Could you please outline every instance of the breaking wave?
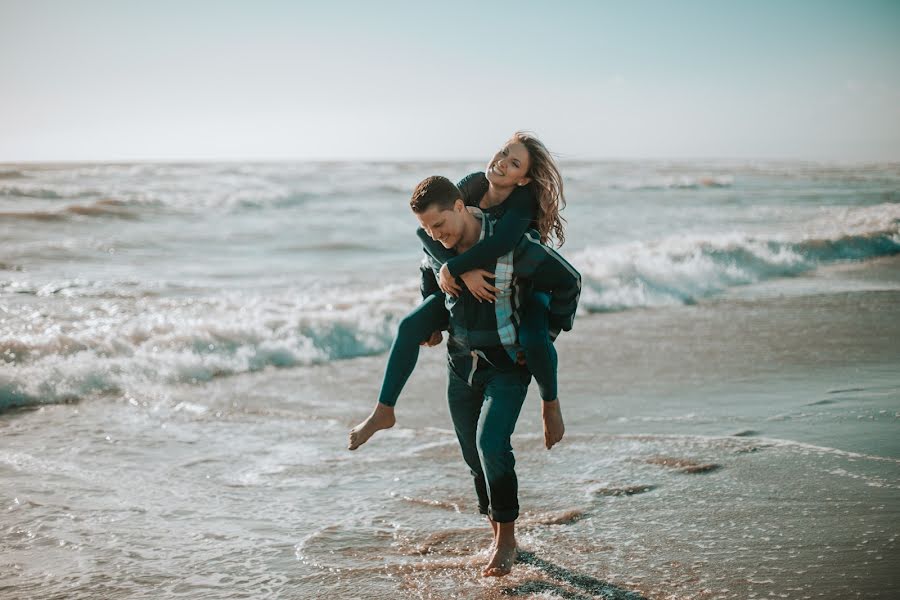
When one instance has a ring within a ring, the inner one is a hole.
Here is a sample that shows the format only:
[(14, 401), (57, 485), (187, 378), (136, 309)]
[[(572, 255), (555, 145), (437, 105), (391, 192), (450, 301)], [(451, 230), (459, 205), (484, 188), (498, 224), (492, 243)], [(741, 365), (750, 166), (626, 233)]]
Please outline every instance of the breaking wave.
[(900, 253), (900, 204), (886, 204), (861, 209), (843, 210), (825, 217), (795, 239), (769, 238), (737, 233), (706, 236), (678, 236), (652, 242), (637, 242), (607, 247), (590, 247), (573, 258), (573, 262), (582, 272), (584, 283), (582, 306), (592, 312), (614, 311), (642, 307), (689, 304), (731, 288), (775, 278), (795, 276), (838, 261), (871, 259)]
[(311, 301), (300, 296), (281, 296), (277, 298), (177, 299), (149, 298), (104, 300), (93, 303), (87, 311), (70, 312), (65, 306), (37, 311), (33, 305), (1, 306), (5, 324), (0, 343), (0, 409), (42, 403), (68, 402), (96, 393), (118, 393), (158, 383), (199, 383), (219, 376), (258, 371), (268, 367), (288, 367), (308, 365), (380, 353), (390, 346), (398, 322), (417, 301), (415, 286), (411, 283), (353, 295), (334, 293), (342, 301)]
[(710, 176), (692, 176), (681, 175), (677, 176), (669, 176), (652, 179), (639, 179), (613, 180), (608, 183), (608, 188), (629, 191), (681, 189), (719, 188), (730, 187), (734, 184), (734, 177), (730, 175)]

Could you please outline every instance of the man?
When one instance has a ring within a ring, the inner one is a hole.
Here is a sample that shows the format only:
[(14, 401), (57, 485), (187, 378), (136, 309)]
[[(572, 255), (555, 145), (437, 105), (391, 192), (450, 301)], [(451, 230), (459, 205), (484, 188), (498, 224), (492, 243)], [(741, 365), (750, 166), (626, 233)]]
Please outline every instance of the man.
[[(501, 576), (509, 573), (516, 557), (515, 521), (519, 513), (515, 462), (510, 441), (532, 375), (517, 359), (519, 352), (517, 330), (519, 311), (530, 287), (550, 293), (549, 316), (550, 328), (556, 330), (571, 330), (582, 282), (577, 271), (552, 249), (541, 244), (537, 232), (528, 231), (510, 254), (499, 257), (494, 271), (497, 291), (495, 303), (480, 302), (466, 290), (457, 297), (446, 295), (446, 305), (449, 312), (448, 365), (448, 403), (463, 456), (473, 474), (480, 513), (488, 515), (494, 534), (494, 551), (484, 572), (485, 576)], [(425, 231), (446, 248), (461, 253), (492, 234), (494, 224), (477, 209), (465, 206), (459, 189), (446, 178), (435, 176), (424, 180), (415, 188), (410, 205)], [(441, 268), (440, 262), (428, 255), (422, 270), (422, 292), (426, 296), (438, 290), (436, 278)]]

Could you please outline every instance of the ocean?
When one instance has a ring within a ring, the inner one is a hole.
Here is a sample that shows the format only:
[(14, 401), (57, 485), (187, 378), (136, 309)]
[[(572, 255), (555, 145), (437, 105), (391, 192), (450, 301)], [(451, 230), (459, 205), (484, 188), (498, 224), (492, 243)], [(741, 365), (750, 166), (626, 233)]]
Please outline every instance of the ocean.
[(900, 517), (900, 164), (717, 161), (564, 162), (566, 242), (560, 251), (584, 276), (576, 328), (559, 339), (561, 401), (567, 426), (566, 439), (549, 453), (542, 448), (538, 396), (532, 385), (514, 440), (521, 488), (520, 564), (502, 580), (478, 577), (490, 538), (474, 510), (474, 493), (446, 412), (443, 346), (426, 351), (397, 408), (398, 424), (352, 454), (345, 449), (347, 433), (373, 406), (397, 322), (417, 303), (420, 249), (407, 200), (417, 181), (435, 173), (457, 179), (484, 166), (476, 162), (394, 162), (47, 164), (0, 164), (0, 598), (461, 598), (506, 597), (621, 598), (892, 597), (898, 594), (896, 541)]

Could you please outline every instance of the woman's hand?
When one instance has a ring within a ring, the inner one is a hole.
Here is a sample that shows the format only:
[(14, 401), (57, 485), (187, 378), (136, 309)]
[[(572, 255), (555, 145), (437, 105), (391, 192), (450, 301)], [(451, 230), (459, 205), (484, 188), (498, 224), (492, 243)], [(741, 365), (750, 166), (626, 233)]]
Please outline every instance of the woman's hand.
[(443, 292), (457, 298), (461, 294), (462, 289), (450, 273), (446, 264), (443, 264), (439, 272), (439, 278), (438, 285)]
[(501, 290), (488, 282), (487, 279), (494, 279), (494, 273), (488, 271), (484, 269), (474, 269), (465, 273), (460, 276), (466, 286), (473, 295), (480, 301), (495, 302), (496, 296)]
[(421, 346), (433, 347), (441, 343), (443, 339), (442, 332), (440, 331), (436, 331), (431, 334), (430, 338), (420, 343)]

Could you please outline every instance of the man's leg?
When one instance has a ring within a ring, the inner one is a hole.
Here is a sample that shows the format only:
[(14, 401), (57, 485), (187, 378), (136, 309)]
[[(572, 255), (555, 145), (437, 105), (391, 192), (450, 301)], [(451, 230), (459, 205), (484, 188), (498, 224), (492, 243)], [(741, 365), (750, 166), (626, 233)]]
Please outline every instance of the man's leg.
[(474, 388), (456, 374), (454, 370), (448, 366), (448, 403), (451, 416), (463, 457), (473, 477), (478, 500), (479, 510), (482, 514), (488, 515), (489, 499), (487, 485), (477, 446), (477, 429), (483, 401), (483, 391), (480, 387)]
[(497, 523), (495, 551), (484, 572), (485, 576), (501, 576), (510, 572), (516, 553), (515, 528), (514, 523), (519, 513), (517, 493), (518, 485), (515, 469), (515, 462), (510, 439), (515, 427), (530, 381), (530, 374), (524, 369), (519, 368), (511, 371), (494, 371), (485, 384), (481, 421), (477, 441), (477, 445), (487, 482), (490, 505), (490, 518)]

